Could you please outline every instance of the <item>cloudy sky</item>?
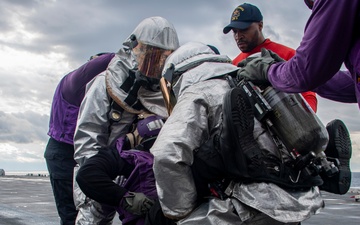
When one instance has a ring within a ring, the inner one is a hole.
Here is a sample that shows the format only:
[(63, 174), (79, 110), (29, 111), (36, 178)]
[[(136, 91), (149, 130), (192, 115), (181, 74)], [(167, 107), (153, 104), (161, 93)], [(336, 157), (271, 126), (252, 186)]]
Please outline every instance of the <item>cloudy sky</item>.
[[(0, 5), (0, 149), (0, 167), (8, 171), (19, 170), (23, 171), (46, 170), (46, 166), (43, 155), (48, 138), (47, 133), (50, 109), (53, 93), (60, 79), (66, 74), (86, 62), (90, 56), (100, 52), (115, 52), (121, 47), (123, 42), (141, 20), (151, 16), (161, 16), (172, 22), (177, 30), (181, 44), (190, 41), (199, 41), (217, 46), (222, 54), (226, 54), (232, 58), (239, 53), (231, 34), (224, 35), (221, 30), (228, 24), (233, 9), (245, 1), (196, 0), (188, 1), (154, 0), (150, 1), (88, 0), (1, 0)], [(304, 27), (310, 12), (302, 0), (285, 1), (281, 0), (248, 0), (247, 2), (258, 6), (264, 15), (264, 35), (274, 41), (296, 48), (300, 43)], [(353, 171), (360, 171), (360, 112), (357, 105), (332, 102), (319, 97), (318, 116), (324, 124), (335, 118), (343, 119), (351, 132), (353, 147), (353, 154), (351, 165)]]

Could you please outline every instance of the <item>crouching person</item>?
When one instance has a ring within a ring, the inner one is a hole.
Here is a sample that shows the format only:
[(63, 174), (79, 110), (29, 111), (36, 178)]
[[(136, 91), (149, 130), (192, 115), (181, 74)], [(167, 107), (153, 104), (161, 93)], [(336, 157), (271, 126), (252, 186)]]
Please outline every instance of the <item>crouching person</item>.
[[(161, 211), (157, 196), (155, 184), (155, 180), (152, 168), (153, 162), (153, 157), (148, 148), (153, 144), (157, 134), (161, 128), (163, 121), (159, 116), (152, 115), (138, 121), (135, 131), (128, 134), (122, 138), (117, 139), (116, 148), (103, 149), (86, 161), (80, 168), (75, 179), (85, 195), (98, 202), (115, 208), (123, 225), (164, 224), (176, 224), (170, 220), (164, 217)], [(148, 215), (150, 208), (152, 214)], [(131, 150), (123, 150), (131, 148)]]
[[(74, 144), (75, 148), (74, 157), (77, 163), (74, 170), (74, 177), (85, 162), (100, 151), (115, 146), (115, 141), (132, 131), (135, 124), (144, 117), (144, 114), (152, 114), (167, 118), (167, 113), (158, 83), (161, 77), (161, 73), (166, 57), (180, 45), (175, 28), (169, 21), (161, 17), (150, 17), (142, 20), (125, 41), (104, 72), (99, 75), (87, 85), (85, 97), (81, 103), (74, 138)], [(113, 207), (107, 207), (86, 196), (79, 188), (77, 182), (74, 182), (74, 202), (79, 211), (76, 221), (76, 225), (94, 225), (111, 224), (116, 213)]]
[[(237, 86), (236, 73), (239, 68), (233, 65), (227, 56), (215, 54), (209, 46), (194, 41), (180, 47), (167, 58), (163, 72), (162, 84), (163, 96), (168, 105), (170, 115), (150, 151), (154, 156), (154, 171), (158, 195), (163, 212), (169, 218), (176, 220), (178, 224), (298, 224), (320, 211), (325, 206), (318, 187), (323, 184), (320, 174), (312, 174), (307, 163), (292, 165), (295, 160), (283, 144), (269, 129), (270, 124), (265, 124), (257, 119), (246, 93), (234, 87), (231, 77)], [(327, 136), (323, 128), (320, 134), (319, 145), (326, 147)], [(323, 159), (330, 169), (336, 170), (335, 165), (327, 161)], [(314, 146), (314, 152), (319, 151)]]

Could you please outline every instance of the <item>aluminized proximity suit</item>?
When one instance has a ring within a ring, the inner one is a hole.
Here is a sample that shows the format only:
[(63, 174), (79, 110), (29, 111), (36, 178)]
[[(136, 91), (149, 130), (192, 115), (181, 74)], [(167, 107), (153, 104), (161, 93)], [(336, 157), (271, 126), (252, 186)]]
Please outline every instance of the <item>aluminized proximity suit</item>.
[[(173, 77), (173, 91), (177, 102), (150, 151), (154, 156), (154, 171), (159, 199), (164, 213), (167, 217), (179, 220), (177, 224), (282, 224), (286, 223), (295, 224), (308, 218), (319, 211), (324, 205), (318, 188), (314, 187), (307, 191), (288, 191), (272, 183), (263, 182), (244, 184), (240, 182), (231, 182), (226, 192), (230, 196), (224, 200), (217, 198), (210, 198), (199, 205), (197, 192), (191, 167), (194, 161), (194, 152), (218, 130), (222, 121), (222, 111), (223, 97), (230, 88), (227, 80), (223, 79), (224, 75), (238, 70), (227, 56), (217, 55), (206, 45), (195, 42), (191, 42), (182, 46), (167, 58), (164, 68), (170, 67), (171, 62), (175, 67), (175, 74), (180, 77)], [(254, 137), (262, 148), (267, 148), (271, 153), (276, 147), (269, 135), (261, 126), (259, 122), (255, 121)], [(163, 75), (167, 72), (164, 70)]]
[[(143, 44), (169, 50), (175, 50), (179, 45), (177, 34), (173, 25), (163, 18), (159, 17), (151, 17), (142, 21), (123, 44), (129, 48), (123, 48), (118, 51), (110, 63), (107, 70), (101, 74), (88, 85), (87, 92), (80, 108), (74, 140), (75, 152), (74, 157), (78, 164), (75, 168), (74, 176), (75, 178), (79, 167), (89, 158), (94, 155), (103, 148), (110, 147), (114, 147), (118, 138), (127, 134), (130, 130), (136, 118), (145, 113), (152, 113), (160, 116), (166, 118), (167, 114), (162, 97), (161, 92), (148, 89), (138, 82), (136, 75), (138, 68), (138, 64), (136, 56), (132, 52), (134, 38)], [(79, 210), (76, 224), (111, 224), (115, 213), (115, 208), (102, 205), (86, 197), (74, 181), (74, 192), (75, 204)], [(121, 109), (113, 109), (114, 101)]]

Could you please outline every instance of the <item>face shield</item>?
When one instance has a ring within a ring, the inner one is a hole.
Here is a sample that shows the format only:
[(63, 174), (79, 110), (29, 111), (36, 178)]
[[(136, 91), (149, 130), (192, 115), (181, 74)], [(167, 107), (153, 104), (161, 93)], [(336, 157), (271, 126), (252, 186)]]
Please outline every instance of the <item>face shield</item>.
[(150, 78), (160, 79), (161, 77), (161, 73), (163, 69), (165, 62), (166, 58), (173, 52), (172, 50), (168, 50), (157, 47), (152, 46), (138, 42), (137, 46), (133, 49), (133, 52), (135, 56), (138, 63), (138, 71), (140, 71), (142, 75), (143, 75)]
[(138, 64), (138, 70), (135, 75), (137, 81), (141, 83), (146, 89), (154, 91), (160, 91), (159, 82), (161, 77), (161, 73), (163, 69), (166, 59), (174, 50), (168, 50), (144, 44), (140, 42), (137, 42), (137, 46), (132, 49), (132, 52), (135, 57)]
[(132, 33), (125, 41), (123, 44), (131, 49), (132, 53), (135, 57), (138, 64), (138, 70), (136, 74), (136, 79), (142, 83), (147, 88), (151, 90), (158, 91), (159, 87), (159, 80), (161, 77), (161, 73), (164, 66), (165, 60), (173, 51), (179, 47), (179, 40), (174, 26), (167, 20), (161, 17), (150, 17), (143, 20), (135, 29)]

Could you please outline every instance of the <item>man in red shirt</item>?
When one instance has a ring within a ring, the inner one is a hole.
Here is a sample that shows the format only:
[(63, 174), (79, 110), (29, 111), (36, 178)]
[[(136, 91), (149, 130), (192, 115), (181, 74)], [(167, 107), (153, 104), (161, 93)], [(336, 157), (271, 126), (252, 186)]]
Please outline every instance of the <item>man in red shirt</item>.
[[(232, 30), (236, 43), (241, 52), (233, 61), (233, 64), (236, 65), (244, 59), (253, 54), (260, 52), (263, 47), (274, 52), (283, 59), (287, 61), (295, 55), (295, 50), (280, 44), (273, 42), (269, 39), (265, 39), (262, 33), (263, 25), (263, 17), (260, 11), (256, 6), (246, 3), (245, 3), (235, 8), (232, 14), (230, 24), (225, 27), (222, 31), (226, 34)], [(341, 160), (340, 165), (340, 170), (337, 175), (332, 177), (322, 176), (324, 183), (319, 189), (338, 194), (345, 194), (349, 189), (351, 182), (351, 171), (349, 165), (352, 150), (351, 149), (351, 141), (345, 124), (339, 120), (333, 120), (327, 124), (326, 128), (329, 134), (329, 142), (325, 152), (328, 157), (337, 158)], [(317, 101), (316, 94), (313, 92), (310, 91), (301, 93), (304, 98), (313, 110), (315, 113), (317, 110)]]
[[(246, 3), (245, 3), (235, 8), (232, 14), (230, 24), (225, 27), (222, 31), (226, 34), (232, 30), (234, 37), (238, 47), (242, 52), (234, 59), (232, 63), (236, 65), (244, 59), (253, 54), (261, 51), (261, 48), (265, 48), (270, 50), (278, 54), (282, 58), (287, 61), (295, 55), (295, 50), (286, 46), (274, 42), (269, 39), (265, 39), (262, 32), (263, 26), (263, 17), (260, 11), (256, 6)], [(314, 92), (309, 91), (301, 93), (310, 106), (315, 113), (317, 110), (317, 98)]]

